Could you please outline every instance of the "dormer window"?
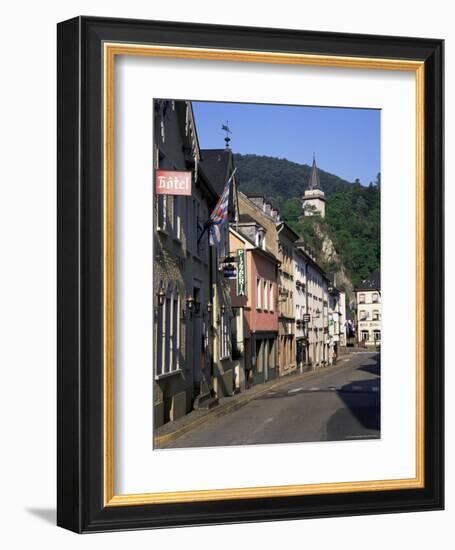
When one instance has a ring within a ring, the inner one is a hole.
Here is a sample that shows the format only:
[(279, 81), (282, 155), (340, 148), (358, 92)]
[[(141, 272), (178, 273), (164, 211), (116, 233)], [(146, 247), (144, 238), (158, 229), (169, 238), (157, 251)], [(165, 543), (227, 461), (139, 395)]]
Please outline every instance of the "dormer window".
[(258, 246), (260, 248), (265, 250), (265, 231), (263, 228), (259, 228), (256, 233), (256, 246)]

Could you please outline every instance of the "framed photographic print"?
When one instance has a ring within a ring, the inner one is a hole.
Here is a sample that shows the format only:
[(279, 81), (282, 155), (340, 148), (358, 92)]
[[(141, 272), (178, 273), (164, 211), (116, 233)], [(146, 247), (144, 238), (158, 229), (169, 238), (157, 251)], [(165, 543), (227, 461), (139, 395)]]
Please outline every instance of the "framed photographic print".
[(79, 532), (259, 521), (443, 509), (443, 44), (442, 40), (81, 17), (58, 24), (58, 525)]

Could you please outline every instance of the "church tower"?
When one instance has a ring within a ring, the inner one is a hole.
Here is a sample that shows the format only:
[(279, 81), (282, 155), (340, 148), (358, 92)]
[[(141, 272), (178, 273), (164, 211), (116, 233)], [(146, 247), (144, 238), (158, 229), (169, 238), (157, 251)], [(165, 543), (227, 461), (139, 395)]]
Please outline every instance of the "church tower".
[(302, 199), (302, 207), (304, 215), (307, 216), (317, 213), (323, 218), (325, 217), (325, 195), (321, 188), (320, 183), (317, 166), (316, 165), (315, 157), (313, 154), (313, 161), (311, 173), (307, 189), (305, 191), (304, 196)]

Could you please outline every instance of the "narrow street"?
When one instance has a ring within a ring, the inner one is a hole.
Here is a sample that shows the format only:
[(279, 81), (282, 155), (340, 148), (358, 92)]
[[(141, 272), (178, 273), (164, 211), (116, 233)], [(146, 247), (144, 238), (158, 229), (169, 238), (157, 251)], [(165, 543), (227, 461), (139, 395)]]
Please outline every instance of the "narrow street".
[(297, 381), (291, 377), (288, 385), (270, 391), (254, 399), (240, 409), (209, 421), (165, 446), (171, 448), (240, 445), (369, 439), (380, 438), (380, 355), (376, 352), (361, 351), (352, 353), (340, 358), (336, 369), (315, 374), (306, 380)]

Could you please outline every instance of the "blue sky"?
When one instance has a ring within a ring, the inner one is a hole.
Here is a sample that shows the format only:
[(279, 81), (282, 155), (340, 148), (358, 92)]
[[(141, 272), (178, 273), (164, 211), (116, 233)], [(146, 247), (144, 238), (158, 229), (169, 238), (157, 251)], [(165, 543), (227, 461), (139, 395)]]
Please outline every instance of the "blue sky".
[(380, 168), (380, 110), (321, 107), (286, 106), (230, 103), (204, 102), (193, 102), (199, 140), (201, 148), (224, 148), (224, 133), (220, 128), (228, 119), (231, 132), (231, 147), (234, 153), (266, 155), (283, 158), (302, 164), (311, 164), (314, 152), (318, 167), (326, 171), (337, 175), (349, 181), (359, 178), (362, 184), (366, 185), (375, 180)]

